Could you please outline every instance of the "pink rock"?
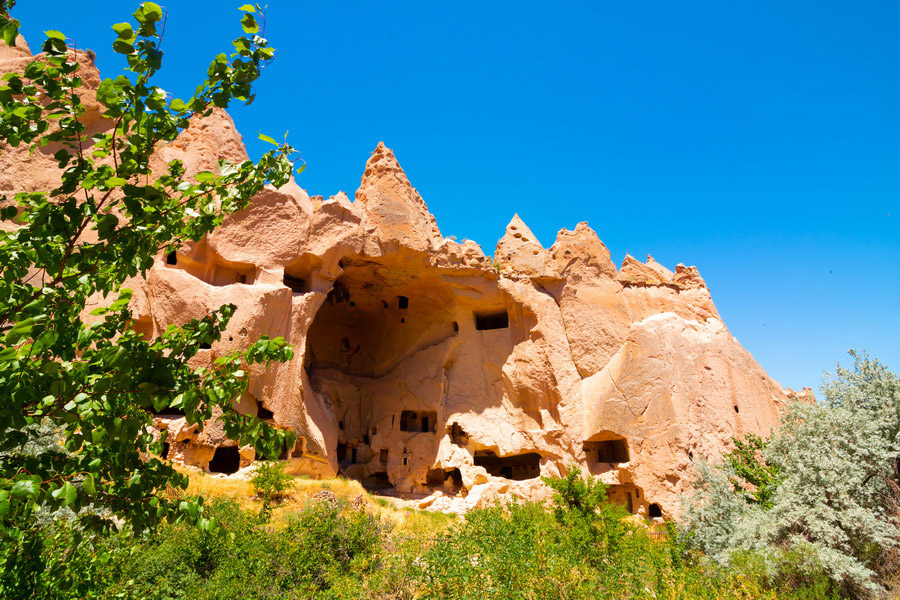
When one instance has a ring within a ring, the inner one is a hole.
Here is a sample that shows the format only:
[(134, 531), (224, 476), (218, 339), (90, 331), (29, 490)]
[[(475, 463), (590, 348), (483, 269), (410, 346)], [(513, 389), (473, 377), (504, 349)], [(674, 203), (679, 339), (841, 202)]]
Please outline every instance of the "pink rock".
[[(547, 250), (516, 214), (490, 260), (476, 243), (443, 238), (434, 219), (389, 148), (380, 143), (368, 161), (354, 203), (344, 194), (312, 198), (293, 181), (278, 190), (266, 189), (206, 239), (159, 257), (145, 280), (135, 280), (135, 327), (148, 337), (229, 302), (239, 307), (222, 338), (195, 358), (198, 365), (247, 346), (261, 335), (282, 336), (295, 347), (295, 358), (284, 364), (249, 369), (249, 389), (236, 403), (237, 409), (299, 433), (298, 445), (284, 452), (293, 472), (322, 477), (341, 473), (374, 488), (391, 486), (406, 494), (431, 495), (420, 504), (447, 510), (465, 510), (507, 495), (543, 501), (549, 494), (539, 476), (562, 475), (574, 464), (608, 482), (612, 498), (643, 517), (674, 516), (693, 476), (692, 460), (721, 455), (734, 435), (769, 435), (787, 398), (811, 399), (812, 393), (783, 391), (726, 329), (696, 268), (678, 265), (673, 272), (649, 257), (645, 264), (627, 255), (618, 271), (605, 245), (585, 222), (562, 232)], [(158, 149), (154, 166), (158, 173), (170, 159), (181, 159), (190, 173), (217, 169), (218, 160), (241, 161), (248, 155), (229, 115), (217, 109), (207, 118), (196, 118), (177, 140)], [(156, 427), (171, 431), (171, 459), (205, 468), (245, 467), (255, 459), (249, 448), (237, 449), (214, 421), (199, 432), (176, 418), (160, 416)], [(0, 155), (0, 191), (50, 189), (59, 174), (50, 156), (4, 150)], [(0, 47), (0, 71), (22, 67), (28, 59), (21, 51)], [(100, 75), (85, 61), (86, 80), (95, 87)]]

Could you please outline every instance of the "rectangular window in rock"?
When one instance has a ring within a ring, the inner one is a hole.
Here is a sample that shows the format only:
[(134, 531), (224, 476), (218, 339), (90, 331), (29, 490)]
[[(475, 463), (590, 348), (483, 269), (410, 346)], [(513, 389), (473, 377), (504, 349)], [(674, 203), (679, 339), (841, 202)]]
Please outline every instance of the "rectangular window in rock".
[(540, 477), (540, 455), (536, 453), (527, 453), (502, 457), (498, 457), (493, 451), (476, 451), (474, 457), (474, 464), (485, 468), (490, 475), (515, 480), (525, 480)]
[(292, 293), (299, 294), (306, 293), (307, 289), (306, 282), (304, 279), (290, 275), (285, 273), (283, 277), (283, 282), (285, 286), (291, 289)]
[(623, 438), (600, 441), (588, 442), (584, 442), (584, 450), (589, 462), (618, 464), (621, 463), (629, 462), (629, 454), (626, 440)]
[(476, 330), (483, 330), (504, 329), (509, 327), (509, 321), (508, 312), (504, 310), (504, 311), (488, 313), (475, 313), (475, 324)]
[(402, 411), (400, 419), (400, 427), (401, 431), (416, 432), (434, 432), (437, 420), (436, 416), (436, 412), (430, 411)]

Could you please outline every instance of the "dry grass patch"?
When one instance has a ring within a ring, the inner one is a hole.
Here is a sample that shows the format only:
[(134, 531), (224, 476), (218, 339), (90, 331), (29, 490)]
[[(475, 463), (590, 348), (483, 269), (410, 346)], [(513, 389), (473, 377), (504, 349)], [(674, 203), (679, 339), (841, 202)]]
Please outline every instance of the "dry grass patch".
[[(290, 492), (283, 500), (273, 505), (271, 523), (283, 523), (287, 516), (305, 508), (311, 498), (321, 491), (331, 492), (337, 498), (352, 504), (361, 502), (366, 511), (379, 516), (392, 524), (397, 533), (409, 537), (417, 537), (424, 540), (435, 537), (459, 518), (455, 515), (411, 509), (369, 494), (358, 481), (341, 478), (333, 478), (317, 480), (299, 476), (293, 478)], [(244, 511), (257, 512), (262, 508), (262, 500), (255, 496), (249, 478), (225, 477), (208, 474), (198, 469), (176, 466), (178, 470), (189, 476), (189, 485), (185, 495), (198, 495), (210, 500), (217, 498), (233, 499)]]

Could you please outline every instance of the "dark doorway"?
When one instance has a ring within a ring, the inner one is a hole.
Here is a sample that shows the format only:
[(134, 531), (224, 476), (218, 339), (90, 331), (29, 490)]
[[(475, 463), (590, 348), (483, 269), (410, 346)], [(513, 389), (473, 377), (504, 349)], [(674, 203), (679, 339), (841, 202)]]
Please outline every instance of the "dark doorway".
[(475, 451), (474, 464), (483, 467), (493, 476), (516, 480), (523, 480), (532, 479), (540, 476), (540, 455), (536, 453), (527, 453), (503, 457), (498, 457), (493, 451)]
[(262, 401), (257, 400), (257, 418), (264, 420), (273, 419), (274, 413), (270, 410), (264, 407)]
[(220, 447), (216, 448), (214, 455), (209, 464), (209, 471), (215, 473), (232, 474), (238, 471), (240, 467), (240, 459), (239, 448), (236, 446), (229, 446), (227, 447)]
[(284, 285), (291, 289), (292, 293), (298, 294), (302, 294), (307, 291), (306, 282), (304, 279), (290, 275), (284, 273), (283, 280)]
[(508, 312), (504, 310), (501, 312), (475, 314), (475, 322), (476, 330), (482, 330), (503, 329), (509, 327), (509, 321)]

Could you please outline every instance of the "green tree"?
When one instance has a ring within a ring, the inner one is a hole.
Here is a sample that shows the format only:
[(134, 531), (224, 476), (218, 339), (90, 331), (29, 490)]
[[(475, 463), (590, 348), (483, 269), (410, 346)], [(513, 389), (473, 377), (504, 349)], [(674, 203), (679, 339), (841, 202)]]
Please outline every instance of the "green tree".
[[(279, 145), (255, 163), (220, 164), (219, 172), (202, 172), (189, 180), (180, 161), (170, 162), (166, 173), (151, 173), (150, 158), (157, 143), (170, 141), (191, 125), (191, 117), (204, 115), (235, 100), (252, 101), (252, 85), (274, 54), (257, 22), (258, 5), (241, 6), (243, 35), (233, 41), (234, 53), (216, 55), (192, 98), (172, 99), (152, 81), (162, 63), (163, 8), (144, 1), (134, 14), (134, 21), (115, 25), (113, 49), (127, 60), (126, 74), (103, 80), (94, 94), (113, 127), (88, 139), (82, 121), (84, 91), (75, 54), (59, 31), (48, 31), (42, 52), (19, 73), (6, 74), (0, 81), (0, 147), (52, 148), (62, 175), (53, 190), (0, 197), (0, 373), (0, 556), (8, 575), (36, 556), (32, 534), (40, 525), (40, 516), (62, 510), (88, 531), (106, 530), (123, 521), (138, 531), (164, 520), (197, 522), (206, 530), (216, 525), (203, 516), (201, 499), (161, 497), (158, 492), (167, 487), (186, 488), (187, 478), (153, 455), (161, 453), (162, 441), (153, 437), (151, 413), (171, 406), (183, 410), (188, 421), (200, 425), (221, 409), (226, 435), (273, 457), (293, 436), (233, 410), (232, 403), (246, 387), (246, 364), (286, 360), (293, 352), (282, 339), (259, 339), (243, 353), (233, 352), (200, 369), (187, 365), (202, 344), (219, 339), (236, 307), (230, 304), (148, 341), (131, 329), (130, 290), (122, 288), (127, 277), (145, 275), (159, 253), (205, 236), (267, 184), (284, 185), (293, 171), (291, 146)], [(94, 311), (97, 321), (90, 325), (83, 318), (87, 299), (98, 294), (110, 298), (107, 306)], [(0, 11), (0, 25), (5, 41), (15, 40), (17, 23), (8, 15), (8, 0)], [(8, 598), (29, 586), (24, 573), (18, 581), (0, 583)]]
[(608, 486), (597, 478), (590, 476), (583, 476), (581, 470), (573, 464), (564, 477), (542, 477), (543, 481), (553, 490), (554, 514), (556, 520), (566, 531), (566, 535), (570, 543), (591, 560), (602, 558), (603, 554), (612, 555), (617, 551), (625, 533), (627, 526), (624, 520), (628, 514), (624, 507), (607, 502), (607, 492)]
[[(790, 570), (824, 571), (846, 594), (856, 596), (879, 595), (883, 590), (880, 584), (897, 571), (896, 561), (891, 559), (900, 544), (897, 507), (897, 462), (900, 455), (900, 379), (876, 360), (851, 352), (855, 362), (853, 369), (838, 368), (835, 376), (826, 376), (823, 403), (795, 403), (786, 410), (779, 429), (764, 446), (761, 456), (756, 451), (740, 453), (741, 458), (710, 468), (700, 464), (696, 494), (687, 507), (687, 527), (690, 543), (720, 562), (730, 562), (742, 552), (756, 552), (763, 556), (776, 576)], [(733, 482), (753, 478), (762, 483), (767, 491), (767, 501), (747, 502), (747, 489)], [(756, 443), (751, 441), (742, 448), (751, 450)]]

